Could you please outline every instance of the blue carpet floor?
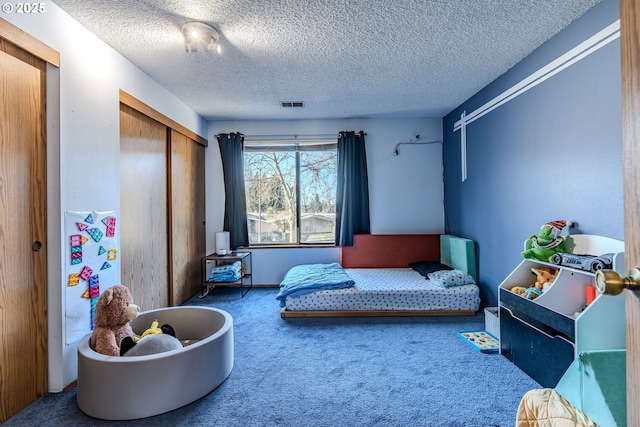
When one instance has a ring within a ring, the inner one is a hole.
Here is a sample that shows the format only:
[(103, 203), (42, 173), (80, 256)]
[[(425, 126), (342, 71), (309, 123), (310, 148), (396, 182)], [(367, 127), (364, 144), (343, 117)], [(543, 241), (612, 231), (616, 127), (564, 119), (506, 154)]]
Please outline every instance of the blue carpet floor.
[[(85, 415), (77, 408), (75, 388), (67, 392), (47, 395), (7, 421), (4, 426), (110, 426), (119, 425), (152, 426), (307, 426), (311, 427), (392, 426), (513, 426), (519, 400), (526, 391), (541, 386), (500, 355), (480, 353), (455, 335), (458, 331), (484, 330), (484, 315), (460, 317), (441, 317), (296, 319), (284, 320), (279, 317), (280, 308), (275, 298), (278, 289), (254, 288), (241, 300), (239, 289), (216, 289), (203, 299), (193, 297), (184, 305), (208, 305), (228, 311), (234, 318), (235, 364), (230, 376), (221, 386), (198, 401), (172, 412), (145, 419), (125, 422), (98, 421)], [(139, 399), (153, 399), (153, 389), (147, 394)]]

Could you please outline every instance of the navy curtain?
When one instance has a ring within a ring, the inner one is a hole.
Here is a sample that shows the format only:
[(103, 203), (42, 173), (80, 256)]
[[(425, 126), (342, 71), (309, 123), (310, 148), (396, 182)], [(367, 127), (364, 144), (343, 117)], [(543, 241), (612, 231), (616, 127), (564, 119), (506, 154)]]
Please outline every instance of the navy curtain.
[(249, 245), (247, 222), (244, 175), (244, 153), (243, 149), (244, 139), (244, 135), (239, 133), (233, 133), (229, 134), (221, 134), (217, 135), (222, 161), (225, 191), (225, 202), (224, 231), (229, 231), (230, 239), (230, 249), (235, 250), (239, 247)]
[(349, 132), (340, 132), (338, 140), (337, 190), (336, 211), (336, 222), (335, 245), (340, 246), (353, 246), (353, 234), (370, 234), (368, 179), (365, 145), (365, 134), (362, 130), (358, 133), (351, 131)]

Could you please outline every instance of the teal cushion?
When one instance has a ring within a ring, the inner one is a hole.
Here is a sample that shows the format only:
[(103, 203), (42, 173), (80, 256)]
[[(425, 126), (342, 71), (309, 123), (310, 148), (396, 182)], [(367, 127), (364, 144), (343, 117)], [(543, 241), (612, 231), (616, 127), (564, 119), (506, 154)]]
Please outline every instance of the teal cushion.
[(574, 360), (556, 386), (555, 390), (574, 406), (600, 426), (617, 425), (626, 425), (626, 350), (608, 350), (602, 351), (583, 352)]
[(446, 234), (441, 236), (440, 242), (441, 262), (454, 268), (455, 269), (466, 271), (476, 280), (478, 279), (477, 272), (475, 248), (475, 242), (469, 239)]

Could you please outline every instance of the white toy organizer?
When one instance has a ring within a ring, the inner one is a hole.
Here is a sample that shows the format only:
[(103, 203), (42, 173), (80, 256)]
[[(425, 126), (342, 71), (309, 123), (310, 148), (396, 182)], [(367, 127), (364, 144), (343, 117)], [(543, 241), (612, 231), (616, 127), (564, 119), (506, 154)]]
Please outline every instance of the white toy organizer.
[[(592, 303), (586, 306), (586, 286), (595, 286), (595, 276), (592, 272), (525, 258), (499, 286), (499, 302), (501, 317), (501, 353), (542, 384), (553, 387), (568, 365), (564, 366), (585, 351), (620, 349), (626, 348), (625, 325), (625, 305), (623, 295), (612, 296), (598, 294)], [(612, 269), (624, 276), (624, 242), (601, 236), (575, 234), (566, 237), (566, 253), (601, 255), (614, 252)], [(531, 269), (545, 266), (558, 270), (556, 278), (551, 286), (540, 296), (533, 300), (529, 300), (510, 291), (515, 286), (530, 287), (534, 279)], [(560, 359), (557, 367), (547, 366), (544, 370), (526, 360), (550, 357)]]

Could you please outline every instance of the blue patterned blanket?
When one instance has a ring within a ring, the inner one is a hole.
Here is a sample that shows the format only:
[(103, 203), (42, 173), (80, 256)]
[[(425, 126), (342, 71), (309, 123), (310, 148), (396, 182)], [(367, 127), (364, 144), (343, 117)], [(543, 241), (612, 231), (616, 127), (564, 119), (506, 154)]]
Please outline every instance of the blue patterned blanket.
[(286, 274), (280, 285), (280, 291), (276, 297), (280, 302), (281, 307), (285, 307), (285, 300), (287, 296), (297, 297), (306, 294), (321, 290), (340, 289), (352, 287), (355, 283), (337, 262), (328, 264), (305, 264), (292, 267)]
[(241, 261), (236, 261), (230, 264), (222, 265), (213, 268), (211, 272), (209, 277), (209, 281), (214, 282), (235, 282), (241, 279)]

